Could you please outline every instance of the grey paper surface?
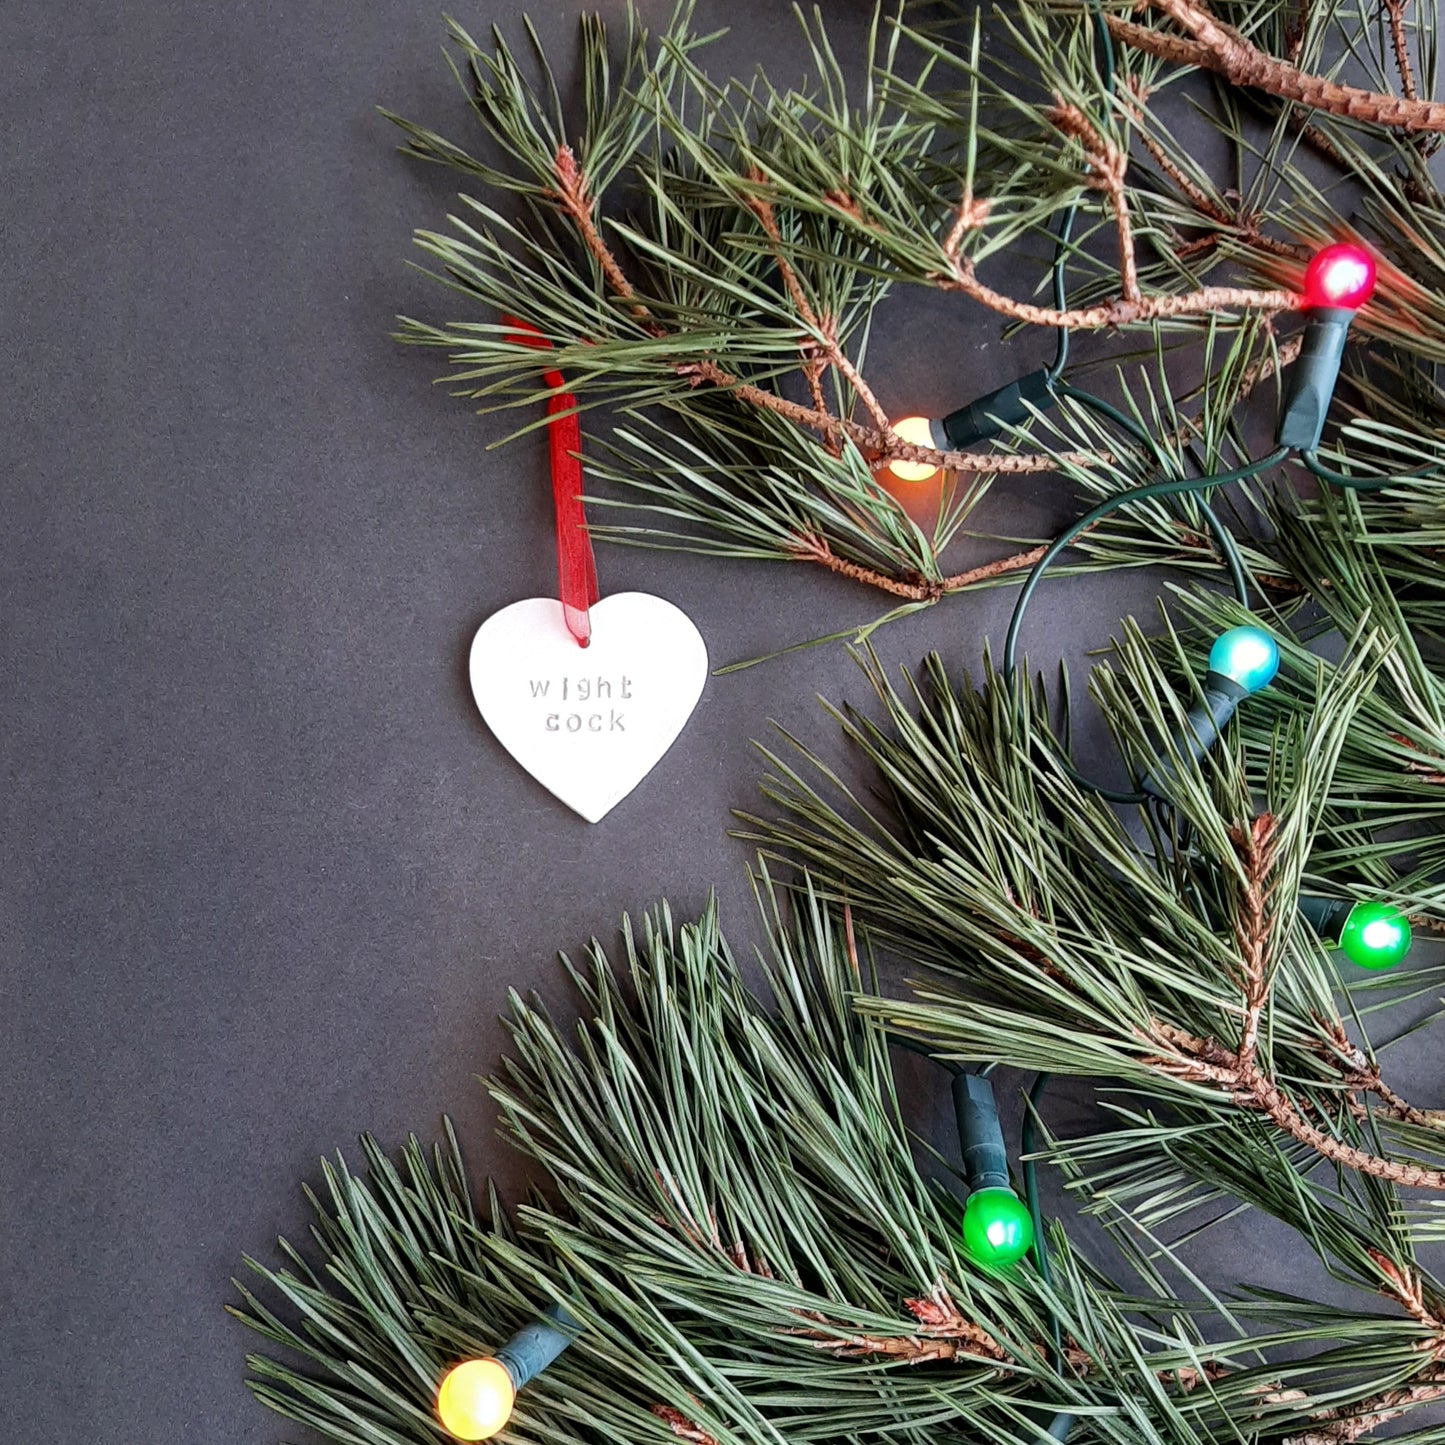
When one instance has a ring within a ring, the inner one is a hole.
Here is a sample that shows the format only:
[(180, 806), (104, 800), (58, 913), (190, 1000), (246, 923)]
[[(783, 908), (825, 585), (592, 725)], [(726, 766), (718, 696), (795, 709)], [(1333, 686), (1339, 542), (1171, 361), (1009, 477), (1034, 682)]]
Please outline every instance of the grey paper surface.
[[(455, 178), (400, 159), (376, 103), (459, 132), (467, 118), (442, 59), (438, 0), (227, 5), (166, 0), (13, 0), (0, 10), (1, 133), (0, 376), (9, 422), (0, 432), (0, 847), (0, 1423), (0, 1436), (37, 1445), (240, 1445), (304, 1437), (251, 1402), (241, 1383), (248, 1334), (222, 1314), (241, 1255), (305, 1230), (299, 1180), (316, 1178), (316, 1158), (370, 1128), (389, 1145), (455, 1116), (476, 1172), (521, 1182), (473, 1076), (495, 1066), (506, 989), (542, 988), (567, 1007), (554, 957), (665, 895), (686, 915), (716, 886), (738, 941), (754, 930), (744, 846), (726, 835), (729, 809), (755, 805), (760, 767), (749, 746), (774, 719), (816, 740), (830, 733), (813, 696), (861, 697), (856, 666), (836, 647), (711, 681), (690, 726), (643, 787), (594, 828), (569, 813), (509, 761), (482, 726), (465, 685), (466, 647), (486, 614), (552, 586), (550, 506), (541, 440), (486, 451), (504, 432), (431, 384), (440, 360), (388, 340), (395, 312), (437, 316), (457, 305), (407, 267), (414, 227), (442, 224)], [(720, 664), (877, 616), (884, 600), (809, 570), (600, 548), (603, 591), (654, 590), (693, 616)], [(1000, 344), (996, 321), (966, 304), (923, 297), (889, 304), (870, 357), (888, 406), (935, 414), (1038, 363), (1048, 338)], [(1147, 611), (1158, 580), (1134, 575), (1061, 584), (1039, 605), (1028, 644), (1039, 663), (1101, 643), (1122, 611)], [(1001, 639), (1009, 593), (970, 596), (878, 637), (885, 659), (911, 662), (932, 645), (964, 664)], [(708, 2), (703, 18), (735, 27), (713, 62), (721, 71), (766, 57), (780, 80), (802, 69), (802, 45), (785, 4)], [(1024, 481), (998, 491), (1006, 531), (1046, 532), (1069, 511), (1055, 483)], [(900, 1064), (924, 1131), (947, 1143), (946, 1090), (914, 1060)], [(860, 44), (865, 6), (829, 6), (840, 49)], [(456, 11), (478, 33), (494, 19), (518, 34), (519, 3)], [(544, 37), (571, 36), (577, 6), (534, 4)], [(1292, 1280), (1290, 1260), (1255, 1254), (1259, 1283)]]

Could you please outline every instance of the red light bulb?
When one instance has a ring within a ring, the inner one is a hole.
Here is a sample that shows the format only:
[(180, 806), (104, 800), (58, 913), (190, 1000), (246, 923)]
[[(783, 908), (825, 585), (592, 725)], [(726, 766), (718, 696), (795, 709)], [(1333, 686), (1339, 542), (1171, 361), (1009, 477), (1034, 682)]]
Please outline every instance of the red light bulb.
[(1356, 310), (1369, 299), (1375, 287), (1376, 267), (1373, 258), (1363, 247), (1350, 243), (1338, 243), (1322, 248), (1310, 261), (1304, 279), (1304, 297), (1308, 308), (1340, 308)]

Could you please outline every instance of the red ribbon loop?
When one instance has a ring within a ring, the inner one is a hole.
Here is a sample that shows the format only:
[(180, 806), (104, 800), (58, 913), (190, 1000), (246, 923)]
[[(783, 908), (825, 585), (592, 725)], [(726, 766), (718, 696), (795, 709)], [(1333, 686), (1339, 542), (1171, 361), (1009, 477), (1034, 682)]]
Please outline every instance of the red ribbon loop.
[[(574, 396), (561, 390), (565, 383), (560, 371), (546, 370), (543, 378), (554, 391), (547, 401), (549, 449), (558, 561), (558, 589), (568, 630), (583, 648), (588, 645), (591, 633), (589, 608), (599, 597), (593, 549), (584, 514), (580, 423)], [(503, 316), (503, 323), (516, 332), (516, 339), (538, 349), (549, 349), (551, 344), (533, 326), (515, 317)]]

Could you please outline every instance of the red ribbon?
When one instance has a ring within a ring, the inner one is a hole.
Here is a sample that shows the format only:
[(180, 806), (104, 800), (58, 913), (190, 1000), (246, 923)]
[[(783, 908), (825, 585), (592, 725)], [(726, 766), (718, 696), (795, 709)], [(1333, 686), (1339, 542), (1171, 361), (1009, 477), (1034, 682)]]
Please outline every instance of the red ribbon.
[[(590, 606), (599, 600), (594, 554), (584, 512), (580, 422), (573, 395), (561, 390), (565, 383), (559, 370), (545, 370), (543, 379), (554, 391), (547, 401), (549, 447), (558, 561), (558, 589), (568, 630), (583, 648), (591, 641)], [(539, 349), (549, 349), (551, 344), (533, 326), (515, 317), (503, 316), (503, 323), (514, 330), (518, 341)]]

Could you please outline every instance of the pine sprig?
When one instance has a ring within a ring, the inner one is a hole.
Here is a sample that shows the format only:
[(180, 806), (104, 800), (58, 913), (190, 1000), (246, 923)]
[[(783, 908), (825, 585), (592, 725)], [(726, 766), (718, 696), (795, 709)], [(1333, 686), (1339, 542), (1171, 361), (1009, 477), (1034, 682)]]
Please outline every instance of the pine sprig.
[[(1141, 1286), (1132, 1295), (1085, 1263), (1055, 1230), (1051, 1284), (1030, 1268), (1001, 1276), (980, 1272), (958, 1250), (955, 1202), (917, 1174), (891, 1077), (886, 1036), (856, 1000), (874, 997), (847, 922), (815, 893), (793, 891), (791, 916), (769, 887), (768, 1002), (748, 994), (712, 913), (678, 930), (664, 910), (624, 937), (616, 966), (599, 945), (572, 972), (585, 1020), (570, 1039), (538, 1003), (512, 999), (515, 1054), (492, 1088), (509, 1131), (551, 1184), (510, 1221), (495, 1200), (476, 1208), (452, 1138), (430, 1156), (413, 1140), (397, 1165), (365, 1140), (366, 1176), (328, 1165), (312, 1250), (283, 1249), (282, 1269), (251, 1263), (266, 1296), (245, 1289), (239, 1316), (286, 1357), (252, 1356), (253, 1388), (266, 1405), (336, 1441), (415, 1445), (444, 1438), (429, 1413), (436, 1380), (451, 1360), (485, 1352), (549, 1300), (562, 1300), (584, 1327), (575, 1344), (520, 1396), (508, 1438), (575, 1444), (612, 1439), (910, 1441), (947, 1425), (1000, 1445), (1033, 1435), (1055, 1410), (1074, 1412), (1087, 1435), (1106, 1441), (1185, 1442), (1257, 1433), (1299, 1434), (1329, 1417), (1374, 1409), (1385, 1392), (1422, 1377), (1421, 1343), (1438, 1289), (1400, 1249), (1381, 1254), (1365, 1288), (1393, 1281), (1404, 1307), (1324, 1320), (1308, 1300), (1261, 1300), (1247, 1331), (1208, 1299), (1158, 1291), (1158, 1265), (1126, 1247)], [(1068, 1368), (1054, 1369), (1047, 1343), (1057, 1322)], [(1350, 1239), (1348, 1217), (1336, 1228), (1342, 1260)]]
[(1172, 746), (1184, 718), (1151, 648), (1135, 630), (1118, 642), (1119, 673), (1099, 676), (1099, 695), (1127, 757), (1162, 761), (1176, 780), (1171, 845), (1144, 853), (1110, 810), (1066, 773), (1039, 701), (990, 675), (979, 693), (954, 687), (934, 662), (906, 697), (872, 670), (885, 721), (838, 714), (848, 741), (881, 773), (893, 806), (883, 810), (851, 793), (805, 749), (798, 765), (769, 754), (776, 818), (750, 820), (764, 848), (807, 866), (831, 896), (848, 901), (879, 939), (937, 975), (917, 983), (914, 1001), (876, 1005), (882, 1017), (960, 1060), (1109, 1078), (1184, 1116), (1214, 1117), (1231, 1098), (1256, 1130), (1276, 1130), (1325, 1158), (1384, 1179), (1441, 1187), (1440, 1140), (1412, 1139), (1399, 1155), (1374, 1155), (1349, 1133), (1325, 1128), (1341, 1097), (1375, 1089), (1369, 1058), (1353, 1083), (1342, 1075), (1338, 966), (1293, 911), (1328, 808), (1334, 774), (1382, 656), (1379, 639), (1360, 638), (1351, 661), (1317, 684), (1310, 718), (1276, 729), (1257, 771), (1229, 750), (1215, 752), (1203, 771)]
[[(1299, 160), (1293, 109), (1284, 105), (1265, 144), (1247, 130), (1239, 91), (1222, 91), (1220, 128), (1233, 139), (1233, 177), (1210, 178), (1178, 140), (1180, 68), (1136, 45), (1115, 46), (1112, 69), (1100, 66), (1094, 14), (1028, 0), (993, 17), (1001, 55), (983, 58), (978, 23), (952, 30), (876, 13), (862, 86), (848, 84), (819, 19), (805, 22), (813, 74), (796, 88), (714, 81), (685, 3), (655, 40), (630, 15), (619, 36), (589, 20), (582, 39), (582, 115), (568, 115), (544, 61), (537, 82), (499, 36), (486, 48), (454, 26), (458, 76), (498, 158), (487, 160), (413, 122), (402, 122), (409, 150), (508, 195), (511, 209), (466, 195), (450, 229), (418, 234), (441, 279), (472, 303), (472, 317), (445, 323), (406, 320), (402, 337), (449, 353), (448, 383), (489, 411), (533, 405), (544, 396), (536, 352), (505, 331), (498, 314), (521, 314), (544, 332), (582, 408), (608, 408), (621, 432), (588, 440), (607, 503), (634, 513), (607, 535), (632, 543), (811, 563), (917, 603), (1022, 574), (1031, 548), (949, 567), (939, 555), (966, 531), (1000, 534), (988, 487), (994, 476), (1048, 470), (1096, 495), (1120, 490), (1161, 459), (1065, 405), (1040, 443), (1034, 428), (1017, 429), (988, 451), (949, 454), (902, 440), (862, 368), (869, 316), (894, 285), (927, 287), (969, 324), (1033, 322), (1051, 328), (1140, 332), (1146, 360), (1118, 355), (1125, 411), (1174, 410), (1173, 338), (1205, 338), (1197, 378), (1203, 413), (1160, 418), (1164, 449), (1212, 467), (1245, 453), (1239, 408), (1294, 352), (1263, 324), (1294, 305), (1302, 257), (1326, 235), (1324, 197)], [(1422, 209), (1439, 200), (1414, 174), (1404, 189), (1389, 160), (1419, 148), (1387, 124), (1330, 143), (1367, 178), (1371, 229), (1387, 253), (1402, 252)], [(1086, 546), (1081, 566), (1117, 565), (1124, 556), (1206, 569), (1220, 561), (1193, 502), (1177, 513), (1120, 519)], [(1410, 358), (1434, 354), (1445, 320), (1402, 261), (1384, 273), (1379, 302), (1362, 326)], [(944, 463), (954, 478), (939, 524), (919, 532), (872, 474), (882, 459)], [(993, 259), (1032, 250), (1045, 263), (1066, 212), (1079, 218), (1064, 246), (1069, 291), (1051, 307), (995, 289)], [(1365, 34), (1343, 22), (1312, 27), (1300, 60)], [(1265, 23), (1278, 7), (1255, 7), (1243, 29), (1253, 45), (1282, 41)], [(649, 448), (657, 434), (669, 441), (658, 467)]]

